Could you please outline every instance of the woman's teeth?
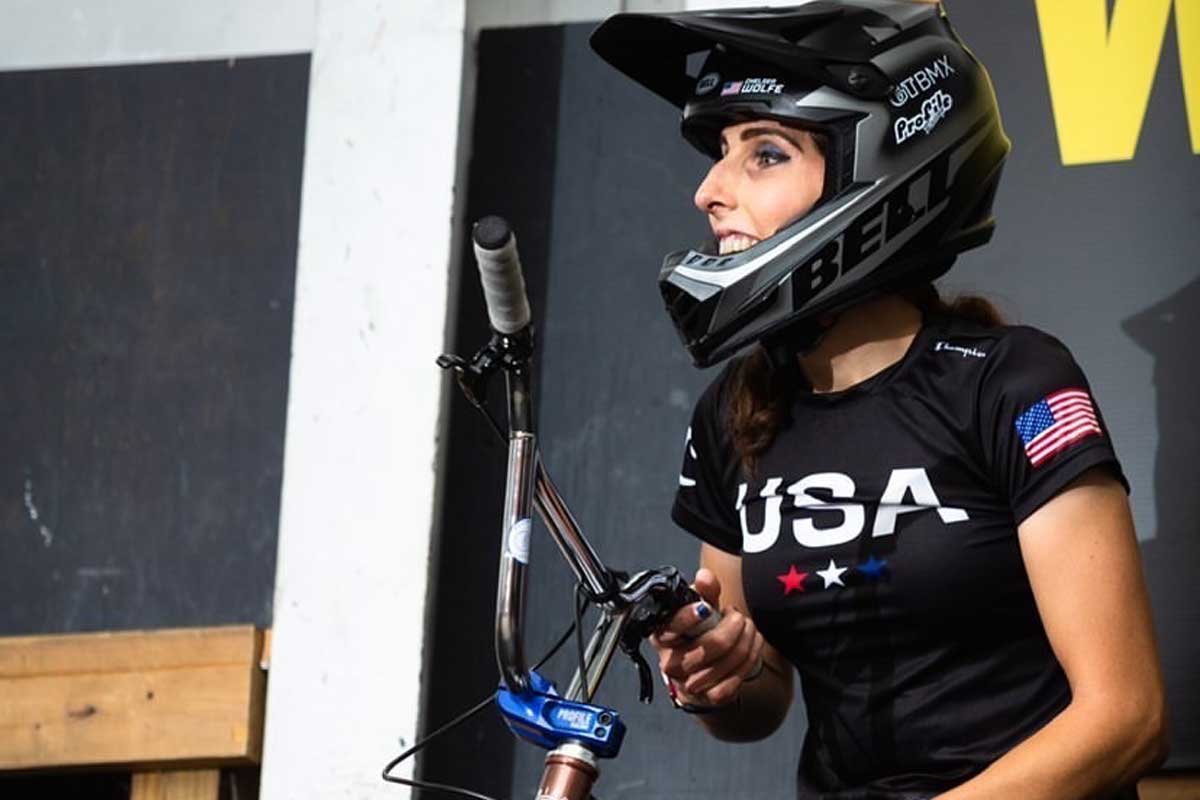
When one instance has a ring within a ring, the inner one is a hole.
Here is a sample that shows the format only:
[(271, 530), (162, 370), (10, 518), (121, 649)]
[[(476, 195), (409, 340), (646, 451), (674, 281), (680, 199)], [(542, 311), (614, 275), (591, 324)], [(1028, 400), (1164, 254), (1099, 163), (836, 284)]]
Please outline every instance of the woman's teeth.
[(722, 237), (719, 241), (719, 255), (724, 255), (736, 253), (746, 250), (761, 241), (752, 237), (740, 234), (735, 234)]

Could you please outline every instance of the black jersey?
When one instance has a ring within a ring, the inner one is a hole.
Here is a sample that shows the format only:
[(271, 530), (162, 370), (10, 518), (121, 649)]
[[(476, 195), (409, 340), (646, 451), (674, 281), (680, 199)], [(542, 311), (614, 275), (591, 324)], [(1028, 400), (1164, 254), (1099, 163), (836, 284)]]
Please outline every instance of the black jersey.
[(924, 798), (967, 780), (1044, 725), (1070, 701), (1069, 688), (1040, 622), (1018, 544), (1017, 525), (1092, 465), (1107, 465), (1124, 482), (1109, 436), (1081, 370), (1061, 342), (1030, 327), (983, 328), (958, 319), (929, 318), (900, 362), (846, 391), (827, 394), (799, 393), (787, 424), (749, 477), (740, 469), (728, 437), (724, 408), (729, 368), (704, 392), (694, 412), (672, 518), (703, 541), (742, 557), (743, 588), (753, 617), (763, 636), (798, 668), (809, 724), (799, 768), (798, 798)]

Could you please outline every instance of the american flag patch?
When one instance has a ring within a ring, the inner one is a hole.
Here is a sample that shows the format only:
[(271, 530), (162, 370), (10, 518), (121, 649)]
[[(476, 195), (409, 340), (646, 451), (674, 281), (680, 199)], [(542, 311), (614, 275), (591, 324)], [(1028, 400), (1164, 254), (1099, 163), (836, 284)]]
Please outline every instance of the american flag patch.
[(721, 92), (721, 96), (733, 95), (739, 93), (743, 85), (743, 81), (732, 81), (724, 84)]
[(1032, 465), (1037, 467), (1075, 442), (1090, 435), (1102, 434), (1091, 399), (1087, 391), (1077, 388), (1069, 388), (1052, 393), (1033, 405), (1016, 418), (1015, 427), (1024, 444), (1024, 450)]

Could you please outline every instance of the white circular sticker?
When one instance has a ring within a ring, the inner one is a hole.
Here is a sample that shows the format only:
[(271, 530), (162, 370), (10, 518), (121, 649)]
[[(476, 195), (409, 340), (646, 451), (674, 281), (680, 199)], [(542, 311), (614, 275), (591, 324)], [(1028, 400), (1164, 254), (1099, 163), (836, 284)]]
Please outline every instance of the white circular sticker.
[(514, 558), (523, 564), (528, 564), (531, 529), (531, 521), (528, 517), (517, 521), (513, 524), (508, 533), (506, 545), (507, 552)]

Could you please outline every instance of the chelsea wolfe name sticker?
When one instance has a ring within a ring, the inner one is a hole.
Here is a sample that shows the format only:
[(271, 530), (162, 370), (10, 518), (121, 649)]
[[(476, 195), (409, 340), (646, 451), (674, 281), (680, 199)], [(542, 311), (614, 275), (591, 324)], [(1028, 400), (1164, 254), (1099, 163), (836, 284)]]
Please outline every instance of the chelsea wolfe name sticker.
[(724, 96), (754, 94), (771, 94), (780, 95), (786, 87), (784, 83), (774, 78), (747, 78), (742, 80), (725, 82), (719, 95)]

